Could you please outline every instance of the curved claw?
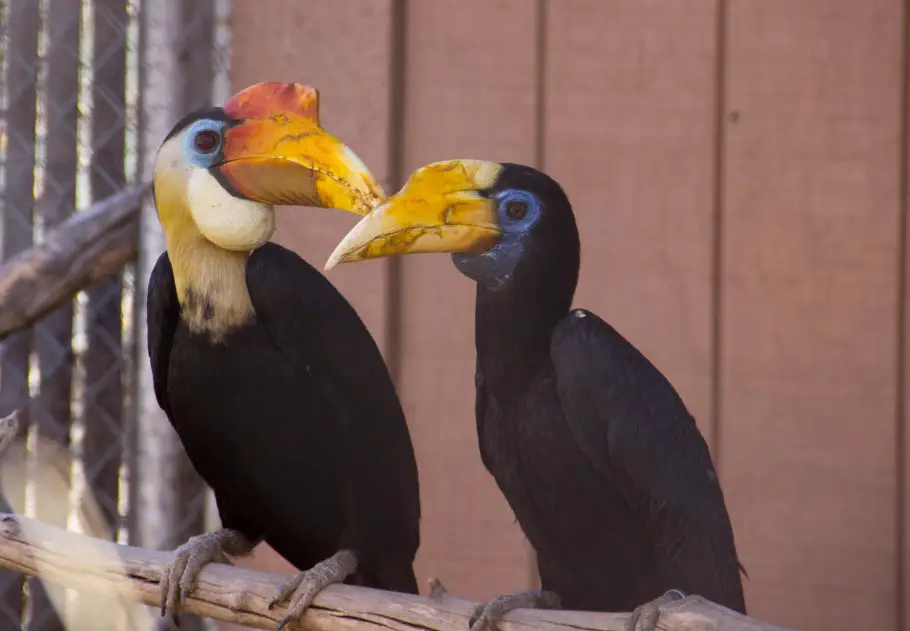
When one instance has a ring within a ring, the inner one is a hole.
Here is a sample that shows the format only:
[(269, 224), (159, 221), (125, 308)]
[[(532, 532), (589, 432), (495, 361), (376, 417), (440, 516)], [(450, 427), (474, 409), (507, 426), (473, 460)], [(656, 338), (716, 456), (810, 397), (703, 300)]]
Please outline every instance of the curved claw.
[(236, 531), (223, 530), (194, 536), (175, 550), (175, 557), (162, 577), (160, 584), (160, 605), (162, 618), (169, 618), (169, 623), (179, 628), (179, 611), (185, 605), (188, 595), (194, 587), (199, 574), (206, 565), (214, 561), (229, 562), (225, 554), (224, 546), (240, 536)]
[(284, 584), (278, 594), (268, 603), (268, 609), (272, 609), (282, 602), (289, 601), (287, 614), (278, 622), (277, 629), (282, 629), (290, 623), (300, 618), (316, 597), (325, 587), (335, 583), (342, 582), (357, 569), (357, 557), (351, 550), (341, 550), (330, 558), (319, 563), (309, 570), (300, 573)]
[(659, 597), (640, 606), (635, 609), (625, 623), (625, 631), (655, 631), (662, 607), (668, 604), (684, 599), (685, 595), (682, 591), (675, 589), (671, 589)]
[(523, 608), (550, 609), (558, 609), (561, 605), (559, 597), (556, 593), (544, 590), (531, 590), (512, 594), (504, 595), (487, 602), (475, 606), (469, 619), (470, 631), (498, 631), (497, 622), (507, 613), (513, 610)]
[(497, 619), (501, 618), (504, 612), (496, 610), (494, 606), (495, 600), (488, 603), (480, 603), (473, 608), (469, 621), (469, 625), (470, 631), (498, 631)]
[(175, 551), (175, 558), (168, 567), (160, 583), (161, 600), (160, 605), (162, 619), (169, 616), (174, 626), (179, 626), (178, 607), (178, 595), (177, 591), (184, 574), (189, 558), (193, 551), (193, 538)]
[(283, 585), (278, 593), (268, 604), (268, 609), (272, 609), (279, 604), (289, 599), (296, 591), (302, 582), (306, 574), (305, 572), (301, 572)]

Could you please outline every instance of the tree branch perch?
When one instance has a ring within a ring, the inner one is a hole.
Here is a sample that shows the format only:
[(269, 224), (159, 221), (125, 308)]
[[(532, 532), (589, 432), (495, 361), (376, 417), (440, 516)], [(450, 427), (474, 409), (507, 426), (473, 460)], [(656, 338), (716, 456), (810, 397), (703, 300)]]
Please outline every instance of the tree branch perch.
[[(118, 545), (67, 531), (16, 515), (0, 513), (0, 566), (65, 587), (121, 598), (126, 601), (155, 606), (159, 604), (159, 579), (171, 557), (171, 553)], [(365, 631), (466, 631), (473, 603), (448, 595), (437, 582), (430, 598), (343, 585), (331, 586), (320, 594), (298, 628), (314, 631), (349, 631), (353, 625)], [(185, 612), (262, 629), (273, 629), (284, 612), (283, 606), (271, 611), (266, 607), (286, 577), (214, 563), (203, 570), (198, 585), (185, 604)], [(779, 627), (748, 618), (697, 597), (689, 597), (664, 609), (658, 627), (666, 631), (785, 631)], [(501, 626), (502, 631), (621, 631), (626, 614), (520, 610), (508, 614)]]
[(143, 185), (119, 193), (99, 202), (48, 232), (43, 241), (4, 263), (0, 268), (0, 341), (14, 331), (28, 327), (43, 316), (73, 297), (77, 292), (108, 278), (137, 257), (138, 221), (140, 202), (151, 186)]

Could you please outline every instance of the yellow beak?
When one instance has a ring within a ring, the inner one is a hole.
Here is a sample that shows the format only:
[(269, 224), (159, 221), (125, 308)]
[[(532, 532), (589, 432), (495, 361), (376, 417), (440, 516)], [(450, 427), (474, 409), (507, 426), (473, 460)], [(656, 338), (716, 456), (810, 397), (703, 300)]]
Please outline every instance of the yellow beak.
[(337, 246), (325, 265), (326, 272), (341, 263), (394, 255), (435, 252), (484, 252), (494, 245), (502, 235), (497, 218), (496, 202), (482, 193), (491, 187), (502, 169), (498, 163), (473, 160), (455, 160), (431, 164), (415, 171), (401, 190), (376, 208), (353, 228)]
[(224, 113), (239, 122), (225, 133), (224, 162), (217, 168), (220, 174), (237, 192), (250, 199), (271, 204), (304, 205), (341, 209), (365, 216), (384, 196), (381, 187), (360, 158), (348, 147), (321, 127), (318, 114), (319, 102), (318, 92), (313, 87), (292, 83), (260, 83), (239, 92), (224, 105)]

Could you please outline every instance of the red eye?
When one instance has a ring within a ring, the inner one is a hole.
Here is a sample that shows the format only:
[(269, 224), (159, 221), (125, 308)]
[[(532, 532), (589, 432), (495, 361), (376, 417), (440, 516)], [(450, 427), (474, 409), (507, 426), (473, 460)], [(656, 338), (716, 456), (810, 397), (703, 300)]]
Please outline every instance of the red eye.
[(220, 142), (220, 136), (215, 130), (202, 130), (196, 134), (193, 140), (196, 149), (204, 153), (208, 153), (214, 151), (218, 146)]

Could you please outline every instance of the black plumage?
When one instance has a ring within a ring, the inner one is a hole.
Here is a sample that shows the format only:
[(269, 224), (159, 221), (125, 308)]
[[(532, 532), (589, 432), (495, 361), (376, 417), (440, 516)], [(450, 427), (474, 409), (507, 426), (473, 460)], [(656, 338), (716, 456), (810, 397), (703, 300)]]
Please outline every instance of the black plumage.
[(474, 609), (473, 631), (491, 627), (505, 611), (528, 606), (633, 612), (626, 627), (653, 629), (661, 606), (679, 598), (679, 591), (697, 594), (742, 613), (746, 612), (732, 527), (709, 450), (680, 397), (656, 367), (614, 329), (591, 312), (571, 308), (580, 268), (580, 239), (572, 208), (559, 183), (531, 167), (478, 160), (447, 160), (416, 169), (401, 190), (372, 211), (336, 247), (325, 266), (405, 253), (452, 252), (456, 268), (477, 283), (475, 311), (476, 377), (476, 420), (482, 462), (494, 477), (535, 550), (543, 589), (503, 596)]
[[(593, 313), (571, 307), (579, 270), (579, 236), (570, 203), (557, 183), (541, 172), (517, 165), (505, 165), (488, 196), (509, 200), (508, 190), (526, 193), (539, 210), (529, 224), (510, 230), (506, 219), (500, 221), (504, 234), (501, 244), (481, 255), (455, 254), (456, 266), (478, 282), (476, 301), (476, 416), (482, 460), (502, 490), (536, 552), (543, 589), (557, 593), (566, 609), (629, 611), (673, 588), (697, 594), (743, 613), (745, 606), (732, 528), (708, 448), (680, 397), (660, 371), (617, 331)], [(517, 247), (510, 246), (510, 232)]]
[(310, 86), (267, 82), (248, 87), (217, 108), (204, 109), (184, 117), (162, 143), (154, 160), (154, 196), (167, 247), (151, 273), (147, 297), (148, 345), (156, 397), (182, 442), (193, 465), (214, 492), (222, 524), (221, 530), (196, 536), (179, 547), (161, 583), (162, 615), (175, 616), (203, 566), (226, 555), (245, 554), (262, 540), (301, 570), (269, 604), (289, 603), (279, 628), (298, 617), (324, 587), (340, 581), (403, 592), (418, 592), (412, 565), (419, 543), (419, 495), (416, 463), (403, 411), (379, 349), (353, 308), (323, 275), (290, 250), (268, 242), (275, 228), (274, 204), (306, 203), (365, 214), (382, 195), (379, 185), (353, 151), (318, 125), (318, 93)]
[(157, 398), (177, 432), (193, 464), (215, 493), (223, 527), (238, 530), (252, 542), (264, 540), (299, 569), (306, 569), (347, 547), (357, 552), (358, 569), (346, 582), (417, 594), (412, 562), (419, 544), (419, 504), (416, 465), (402, 409), (377, 346), (351, 305), (321, 274), (293, 252), (275, 244), (267, 244), (251, 253), (246, 268), (246, 282), (255, 311), (255, 320), (217, 341), (191, 331), (182, 321), (168, 253), (162, 254), (153, 272), (148, 293), (149, 349)]

